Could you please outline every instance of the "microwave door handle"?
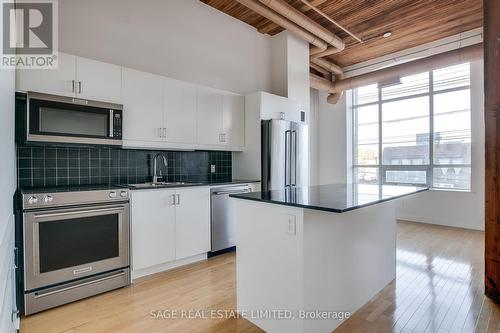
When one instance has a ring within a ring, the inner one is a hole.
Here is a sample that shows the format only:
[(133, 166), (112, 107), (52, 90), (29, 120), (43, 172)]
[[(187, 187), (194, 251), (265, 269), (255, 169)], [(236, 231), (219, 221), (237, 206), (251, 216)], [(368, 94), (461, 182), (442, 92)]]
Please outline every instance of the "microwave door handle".
[(113, 135), (114, 131), (114, 110), (110, 109), (109, 116), (109, 137), (113, 138), (111, 137), (115, 136)]

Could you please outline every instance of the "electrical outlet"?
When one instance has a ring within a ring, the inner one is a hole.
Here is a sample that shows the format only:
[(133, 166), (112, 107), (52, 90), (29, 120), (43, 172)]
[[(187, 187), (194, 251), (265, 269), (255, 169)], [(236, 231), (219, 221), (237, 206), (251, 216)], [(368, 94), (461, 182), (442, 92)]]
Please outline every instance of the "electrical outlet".
[(212, 174), (216, 172), (216, 165), (213, 165), (213, 163), (210, 167), (210, 171)]
[(287, 215), (287, 226), (286, 224), (287, 230), (287, 234), (296, 236), (296, 216), (294, 215)]

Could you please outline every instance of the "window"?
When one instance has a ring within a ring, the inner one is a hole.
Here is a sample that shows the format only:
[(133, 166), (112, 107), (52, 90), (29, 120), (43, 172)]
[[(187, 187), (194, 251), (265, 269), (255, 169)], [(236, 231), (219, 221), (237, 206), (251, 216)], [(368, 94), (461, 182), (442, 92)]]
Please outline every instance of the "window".
[(354, 180), (360, 183), (373, 184), (401, 184), (424, 185), (436, 188), (463, 190), (470, 190), (471, 168), (471, 132), (470, 65), (467, 63), (409, 76), (403, 77), (397, 82), (383, 86), (373, 85), (358, 88), (352, 91), (353, 119), (353, 162)]

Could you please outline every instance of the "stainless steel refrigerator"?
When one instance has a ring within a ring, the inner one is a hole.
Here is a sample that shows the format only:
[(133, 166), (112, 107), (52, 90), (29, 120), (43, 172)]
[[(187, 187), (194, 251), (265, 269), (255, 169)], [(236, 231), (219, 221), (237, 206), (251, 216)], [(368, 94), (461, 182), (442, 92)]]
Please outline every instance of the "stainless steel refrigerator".
[(308, 148), (308, 126), (304, 124), (282, 120), (261, 120), (262, 156), (262, 191), (274, 190), (305, 186), (308, 185), (309, 176), (308, 167), (309, 163)]

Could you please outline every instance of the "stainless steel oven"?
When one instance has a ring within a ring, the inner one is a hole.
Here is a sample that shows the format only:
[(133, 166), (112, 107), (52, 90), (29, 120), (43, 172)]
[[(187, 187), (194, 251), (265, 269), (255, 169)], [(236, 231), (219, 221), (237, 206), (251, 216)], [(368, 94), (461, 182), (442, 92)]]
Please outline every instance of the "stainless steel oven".
[(111, 190), (93, 190), (36, 194), (32, 193), (23, 195), (23, 217), (25, 313), (28, 314), (128, 284), (130, 280), (129, 273), (129, 214), (128, 189), (113, 189)]
[(41, 142), (87, 144), (122, 145), (122, 131), (123, 105), (69, 97), (51, 95), (32, 92), (27, 92), (25, 114), (23, 118), (25, 138), (25, 142)]

